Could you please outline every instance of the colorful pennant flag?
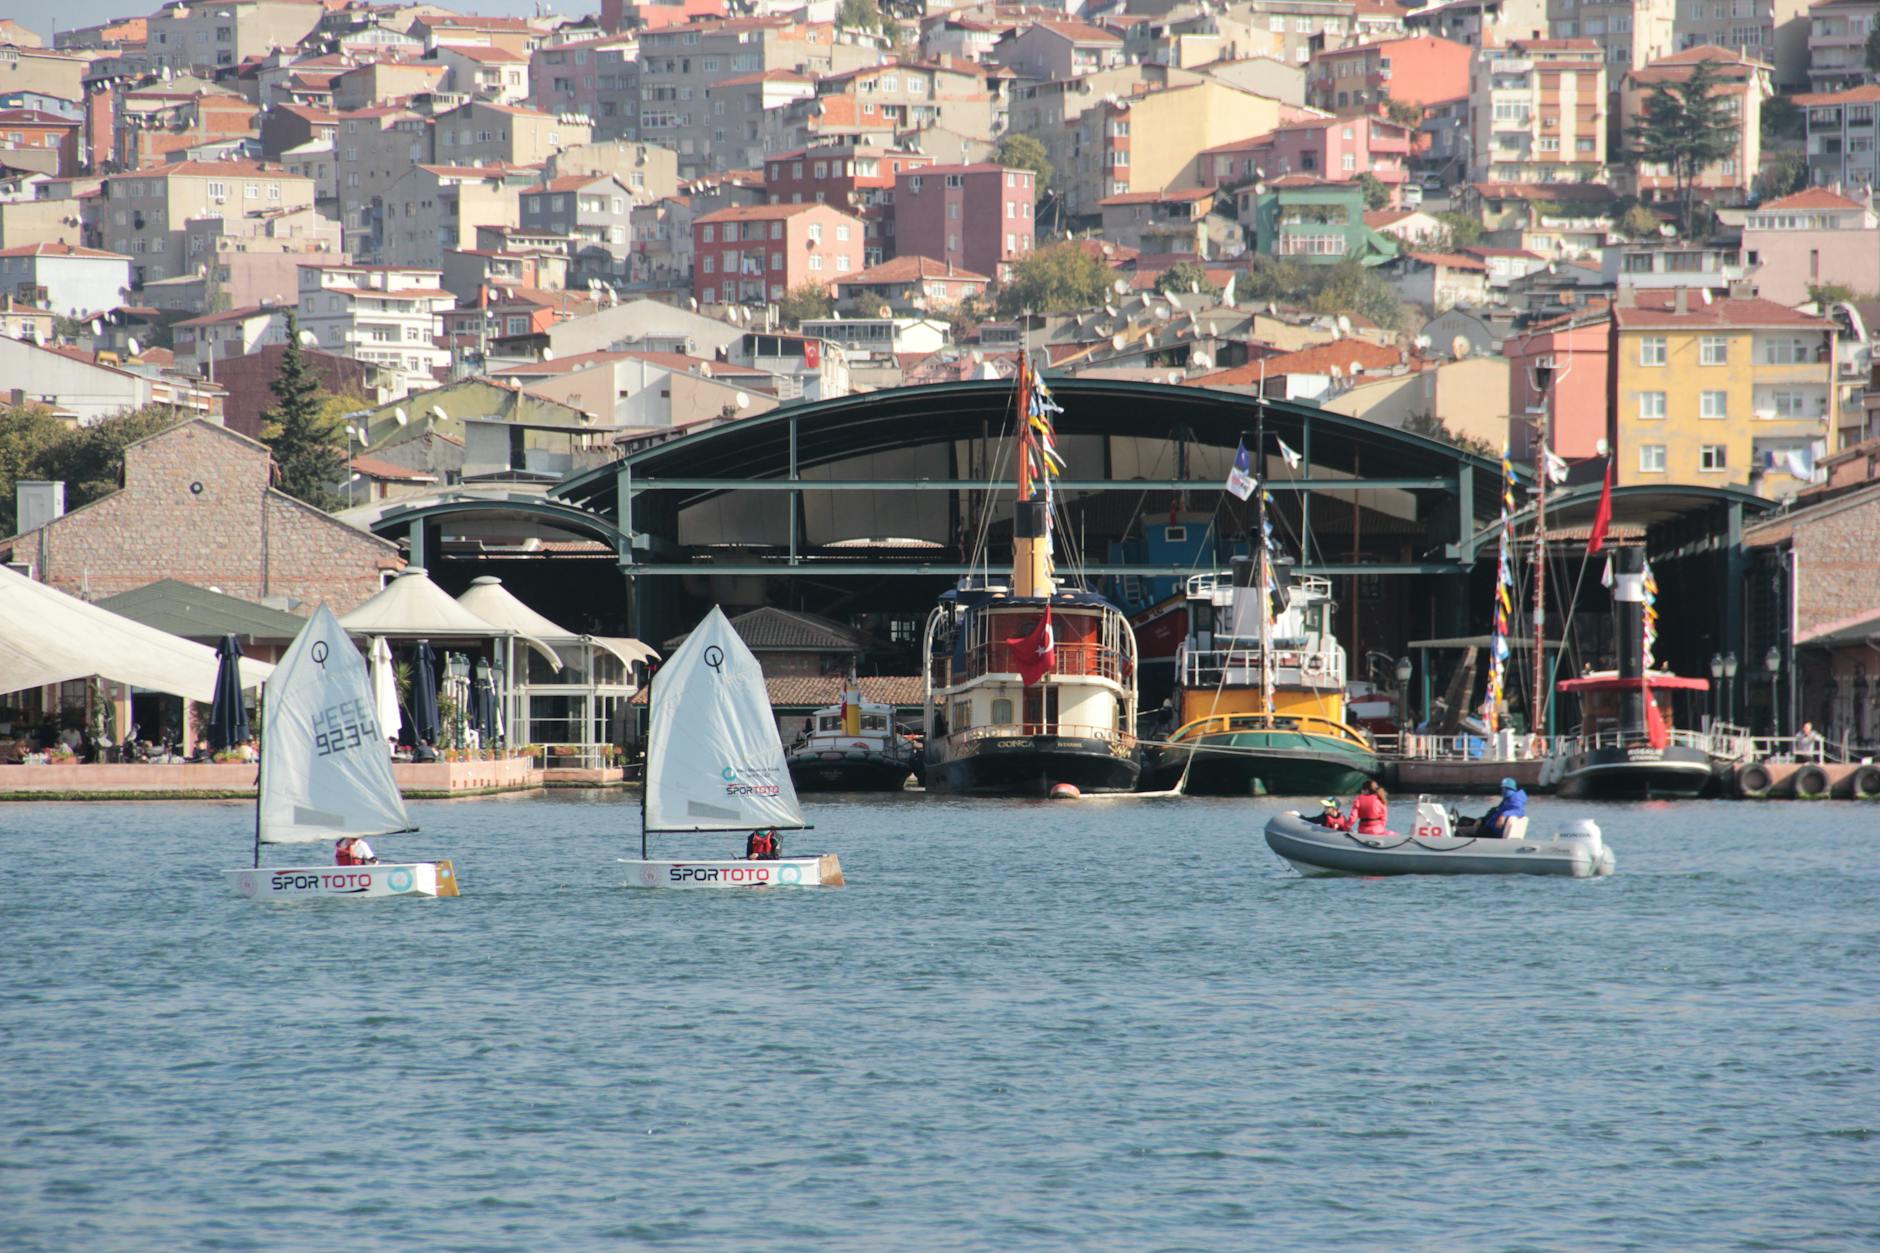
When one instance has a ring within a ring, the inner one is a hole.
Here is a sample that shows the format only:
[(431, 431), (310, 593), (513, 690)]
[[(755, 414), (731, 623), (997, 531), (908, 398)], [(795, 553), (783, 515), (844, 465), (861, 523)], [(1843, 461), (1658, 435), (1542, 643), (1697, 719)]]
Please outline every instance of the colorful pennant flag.
[(1250, 499), (1255, 488), (1256, 482), (1252, 474), (1252, 460), (1243, 439), (1239, 442), (1233, 464), (1226, 481), (1226, 490), (1242, 501)]

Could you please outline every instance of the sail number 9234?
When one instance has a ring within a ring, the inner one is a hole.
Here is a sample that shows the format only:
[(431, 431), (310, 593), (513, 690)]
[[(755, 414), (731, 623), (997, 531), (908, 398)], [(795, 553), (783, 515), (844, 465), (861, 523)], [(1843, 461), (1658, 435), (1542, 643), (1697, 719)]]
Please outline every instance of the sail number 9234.
[(352, 700), (325, 707), (311, 717), (316, 756), (322, 757), (356, 748), (365, 743), (377, 742), (379, 735), (374, 713), (364, 701)]

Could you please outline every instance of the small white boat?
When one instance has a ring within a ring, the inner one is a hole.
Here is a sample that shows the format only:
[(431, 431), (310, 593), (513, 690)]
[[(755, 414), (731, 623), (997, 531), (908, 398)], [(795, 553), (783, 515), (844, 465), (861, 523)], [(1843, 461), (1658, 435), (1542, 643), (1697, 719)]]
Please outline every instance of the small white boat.
[(722, 888), (796, 886), (841, 886), (845, 883), (838, 858), (832, 853), (766, 858), (709, 857), (662, 860), (648, 856), (649, 834), (782, 832), (808, 829), (791, 777), (759, 663), (716, 605), (654, 677), (642, 804), (641, 859), (621, 859), (629, 888)]
[(460, 893), (451, 861), (359, 865), (260, 866), (263, 844), (317, 843), (329, 849), (342, 836), (372, 837), (414, 831), (393, 776), (386, 737), (381, 734), (366, 663), (329, 610), (322, 604), (288, 650), (264, 688), (264, 736), (257, 795), (253, 867), (224, 872), (233, 890), (255, 899), (412, 896), (455, 897)]
[(921, 766), (921, 752), (914, 742), (895, 728), (892, 705), (864, 701), (859, 688), (851, 684), (838, 704), (816, 710), (805, 731), (786, 751), (792, 780), (799, 792), (887, 792), (903, 790)]
[(1425, 874), (1452, 875), (1553, 875), (1585, 878), (1612, 874), (1616, 861), (1593, 820), (1570, 820), (1548, 839), (1526, 838), (1526, 819), (1515, 819), (1515, 833), (1506, 839), (1455, 831), (1448, 811), (1428, 797), (1419, 797), (1415, 828), (1409, 833), (1362, 834), (1337, 830), (1307, 820), (1297, 811), (1287, 811), (1268, 820), (1264, 836), (1272, 850), (1308, 877)]

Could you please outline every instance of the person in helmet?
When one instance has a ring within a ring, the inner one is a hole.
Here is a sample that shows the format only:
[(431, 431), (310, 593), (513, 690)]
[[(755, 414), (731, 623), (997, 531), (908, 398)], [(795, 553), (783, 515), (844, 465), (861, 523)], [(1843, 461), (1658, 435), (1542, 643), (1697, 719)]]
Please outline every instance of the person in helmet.
[(1506, 838), (1509, 819), (1526, 817), (1527, 794), (1512, 777), (1504, 777), (1500, 783), (1501, 798), (1499, 803), (1479, 820), (1473, 833), (1477, 836), (1491, 838)]
[(1349, 830), (1351, 825), (1349, 817), (1342, 813), (1337, 798), (1327, 797), (1320, 801), (1320, 812), (1306, 820), (1311, 823), (1335, 830)]

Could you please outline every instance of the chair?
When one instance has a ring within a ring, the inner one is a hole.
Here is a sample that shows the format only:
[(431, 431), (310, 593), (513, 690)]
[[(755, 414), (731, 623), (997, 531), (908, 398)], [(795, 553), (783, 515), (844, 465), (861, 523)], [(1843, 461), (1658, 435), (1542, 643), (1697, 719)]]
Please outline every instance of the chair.
[(1524, 838), (1529, 819), (1526, 815), (1505, 817), (1502, 822), (1503, 830), (1503, 838), (1514, 840)]

